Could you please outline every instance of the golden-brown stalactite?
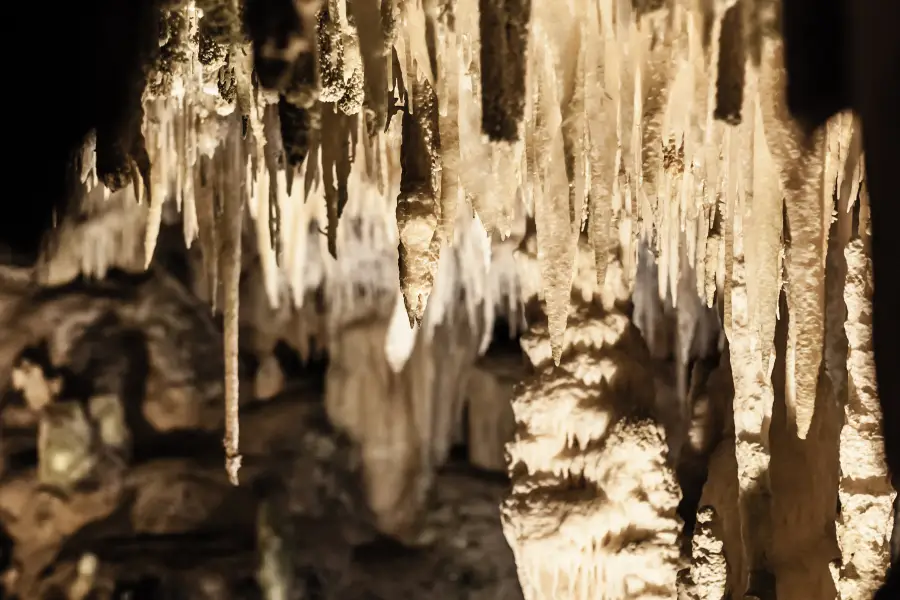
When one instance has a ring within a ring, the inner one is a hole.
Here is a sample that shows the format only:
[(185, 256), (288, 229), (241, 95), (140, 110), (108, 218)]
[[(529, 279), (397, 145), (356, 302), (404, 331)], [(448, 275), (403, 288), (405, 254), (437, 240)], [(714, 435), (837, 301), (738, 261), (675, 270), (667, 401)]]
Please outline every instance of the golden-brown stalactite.
[(329, 249), (332, 256), (336, 256), (337, 227), (341, 216), (348, 200), (347, 180), (350, 172), (351, 152), (351, 136), (358, 123), (358, 116), (349, 116), (338, 110), (336, 104), (322, 103), (320, 107), (321, 113), (321, 128), (330, 134), (321, 138), (321, 152), (322, 182), (324, 186), (326, 203), (328, 211), (328, 226), (327, 230)]
[(198, 161), (198, 167), (194, 174), (195, 183), (198, 226), (198, 236), (204, 267), (204, 277), (206, 284), (206, 297), (214, 313), (220, 305), (219, 283), (220, 279), (220, 273), (218, 260), (220, 243), (216, 224), (215, 204), (214, 165), (211, 157), (201, 155)]
[(561, 114), (562, 118), (561, 129), (564, 145), (566, 174), (569, 181), (569, 218), (575, 228), (581, 229), (586, 206), (585, 169), (586, 126), (585, 111), (585, 54), (581, 23), (573, 22), (570, 30), (570, 34), (562, 50), (567, 55), (577, 57), (564, 71), (561, 83), (562, 92), (561, 105)]
[(285, 154), (286, 167), (289, 172), (289, 182), (292, 178), (292, 175), (306, 159), (310, 151), (312, 128), (312, 115), (311, 110), (295, 105), (282, 96), (278, 103), (278, 121), (280, 125), (280, 136)]
[(308, 134), (306, 138), (308, 145), (307, 156), (313, 157), (305, 161), (305, 178), (303, 183), (304, 187), (304, 197), (309, 197), (314, 186), (321, 183), (322, 174), (320, 166), (321, 160), (322, 132), (322, 116), (323, 104), (316, 101), (308, 111)]
[[(665, 142), (663, 129), (665, 113), (669, 98), (675, 60), (676, 37), (681, 33), (675, 30), (673, 10), (668, 6), (638, 17), (638, 35), (640, 39), (639, 90), (640, 114), (636, 116), (635, 131), (639, 137), (638, 146), (635, 150), (638, 184), (636, 191), (640, 217), (645, 231), (658, 231), (662, 229), (663, 216), (667, 208), (665, 198), (660, 197), (660, 189), (664, 184), (658, 181), (662, 167), (662, 153)], [(663, 240), (661, 235), (656, 240), (656, 251), (660, 253)], [(669, 259), (667, 250), (663, 252), (664, 258)], [(663, 264), (662, 273), (667, 273), (667, 267)]]
[(850, 240), (854, 215), (846, 205), (841, 207), (841, 188), (843, 184), (843, 176), (848, 164), (856, 164), (858, 156), (851, 158), (846, 155), (853, 132), (853, 116), (849, 113), (836, 115), (826, 124), (826, 143), (824, 177), (826, 195), (833, 196), (827, 216), (828, 235), (825, 274), (826, 279), (825, 296), (825, 331), (824, 363), (825, 373), (830, 379), (838, 402), (848, 397), (848, 377), (847, 368), (848, 342), (844, 327), (847, 316), (844, 294), (847, 265), (844, 251)]
[(536, 74), (531, 106), (533, 126), (529, 170), (534, 198), (534, 206), (540, 269), (543, 286), (543, 298), (548, 321), (548, 330), (554, 360), (559, 362), (568, 318), (569, 301), (574, 272), (575, 255), (581, 215), (576, 224), (570, 220), (569, 201), (569, 185), (565, 167), (565, 154), (561, 123), (558, 74), (555, 69), (553, 53), (549, 51), (551, 40), (547, 34), (536, 29), (532, 36), (535, 47), (544, 46), (545, 51), (535, 51), (532, 56), (532, 68)]
[(269, 242), (278, 264), (281, 265), (283, 260), (282, 233), (283, 224), (281, 218), (278, 175), (287, 170), (285, 151), (281, 135), (279, 113), (279, 107), (271, 105), (265, 108), (263, 121), (264, 127), (264, 154), (265, 168), (268, 175), (268, 188), (258, 192), (268, 197), (269, 211), (261, 211), (258, 217), (264, 221), (268, 221)]
[(318, 14), (317, 36), (318, 40), (318, 72), (321, 78), (321, 89), (319, 97), (322, 102), (333, 103), (343, 113), (349, 115), (358, 113), (362, 106), (365, 94), (363, 66), (360, 54), (359, 41), (355, 25), (349, 20), (346, 3), (342, 0), (326, 0)]
[[(790, 242), (787, 252), (788, 302), (792, 314), (787, 373), (787, 402), (801, 438), (805, 439), (813, 413), (819, 368), (823, 355), (824, 331), (824, 275), (827, 234), (824, 218), (825, 205), (824, 182), (824, 133), (820, 131), (808, 136), (790, 119), (785, 98), (785, 77), (783, 63), (783, 46), (780, 40), (769, 39), (764, 42), (761, 76), (769, 93), (762, 98), (764, 127), (770, 151), (777, 165), (784, 194)], [(830, 192), (827, 213), (830, 217)]]
[(403, 113), (401, 155), (402, 175), (396, 211), (399, 236), (399, 260), (400, 284), (411, 325), (422, 320), (437, 270), (440, 239), (437, 233), (440, 217), (440, 179), (441, 175), (438, 101), (434, 91), (428, 82), (413, 73), (407, 108)]
[(444, 82), (439, 79), (438, 74), (438, 42), (437, 38), (438, 34), (437, 30), (440, 13), (439, 0), (419, 0), (420, 6), (421, 14), (424, 19), (423, 27), (424, 29), (423, 33), (428, 65), (430, 72), (434, 75), (433, 86), (439, 98), (443, 95), (443, 88)]
[(241, 137), (241, 125), (237, 122), (231, 122), (224, 145), (219, 147), (214, 159), (217, 181), (215, 192), (221, 203), (221, 213), (217, 220), (217, 229), (221, 234), (219, 256), (219, 269), (221, 274), (223, 289), (225, 389), (225, 436), (223, 441), (225, 452), (225, 464), (229, 479), (233, 485), (238, 485), (238, 474), (241, 464), (241, 456), (239, 452), (239, 374), (238, 339), (239, 291), (241, 264), (241, 236), (245, 194), (244, 189), (244, 171), (245, 153)]
[[(263, 122), (264, 128), (264, 138), (256, 142), (256, 162), (254, 191), (250, 199), (250, 212), (255, 221), (257, 248), (264, 283), (269, 304), (273, 308), (279, 308), (281, 300), (281, 281), (279, 267), (284, 265), (283, 236), (284, 223), (281, 214), (282, 194), (286, 193), (286, 165), (284, 149), (280, 133), (278, 114), (278, 106), (270, 105), (264, 108)], [(253, 209), (255, 203), (255, 216)]]
[(168, 128), (172, 125), (170, 112), (165, 110), (165, 100), (159, 99), (151, 102), (146, 109), (152, 113), (146, 117), (148, 121), (155, 122), (155, 126), (148, 123), (147, 130), (149, 160), (152, 165), (145, 179), (135, 172), (134, 178), (137, 201), (146, 201), (150, 205), (144, 243), (146, 267), (150, 265), (155, 250), (161, 222), (163, 204), (168, 199), (169, 175), (168, 170), (169, 162), (161, 158), (175, 150), (166, 146), (170, 138)]
[(437, 76), (442, 85), (443, 94), (438, 97), (439, 109), (440, 152), (441, 156), (440, 215), (439, 230), (441, 243), (452, 244), (457, 214), (457, 207), (461, 195), (460, 172), (460, 141), (459, 137), (460, 101), (460, 79), (463, 60), (459, 36), (452, 26), (452, 7), (446, 6), (444, 14), (439, 15), (436, 25), (437, 42), (439, 50), (437, 58)]
[(614, 208), (621, 230), (618, 237), (624, 240), (621, 255), (626, 282), (632, 283), (636, 270), (637, 250), (641, 234), (639, 223), (641, 209), (636, 192), (638, 188), (639, 156), (640, 142), (636, 120), (640, 116), (639, 108), (642, 96), (638, 87), (640, 70), (638, 64), (640, 38), (630, 3), (617, 0), (605, 0), (600, 9), (608, 39), (604, 51), (607, 69), (612, 68), (615, 74), (609, 81), (611, 89), (615, 89), (616, 109), (616, 134), (617, 138), (614, 192)]
[(589, 170), (588, 194), (589, 214), (589, 232), (591, 244), (594, 250), (598, 285), (602, 291), (605, 282), (608, 265), (615, 257), (618, 246), (618, 219), (621, 208), (615, 206), (617, 153), (616, 112), (618, 93), (616, 77), (618, 66), (612, 63), (618, 59), (610, 51), (614, 45), (611, 15), (599, 15), (595, 2), (589, 2), (582, 36), (585, 46), (584, 63), (585, 73), (584, 86)]
[[(783, 243), (783, 196), (777, 175), (777, 171), (767, 144), (758, 100), (754, 100), (752, 104), (755, 113), (753, 160), (753, 195), (749, 213), (745, 217), (744, 233), (745, 257), (753, 286), (748, 292), (748, 300), (754, 313), (762, 355), (763, 367), (767, 369), (771, 358), (779, 293), (782, 279), (780, 265)], [(770, 93), (768, 88), (759, 88), (759, 95)]]
[(337, 12), (337, 2), (330, 0), (325, 0), (318, 14), (317, 31), (319, 53), (318, 58), (318, 71), (321, 85), (320, 98), (322, 102), (334, 103), (340, 100), (344, 95), (343, 58), (343, 47), (341, 37), (340, 16)]
[(398, 21), (400, 8), (398, 5), (400, 0), (381, 0), (380, 15), (381, 13), (381, 27), (385, 53), (387, 60), (388, 77), (387, 81), (389, 90), (395, 76), (392, 72), (393, 68), (392, 60), (391, 60), (395, 42), (398, 34)]
[(690, 96), (690, 111), (685, 133), (686, 169), (690, 178), (686, 214), (686, 220), (696, 219), (696, 236), (693, 245), (693, 261), (696, 278), (696, 291), (699, 297), (706, 298), (706, 285), (707, 269), (713, 266), (706, 263), (706, 246), (712, 223), (712, 213), (709, 197), (709, 185), (705, 161), (705, 140), (710, 87), (709, 80), (712, 75), (709, 64), (711, 40), (705, 40), (706, 27), (711, 26), (711, 8), (702, 3), (695, 6), (687, 16), (687, 51), (692, 89), (683, 93)]
[[(447, 113), (446, 124), (456, 123), (455, 129), (459, 139), (460, 165), (457, 172), (463, 192), (459, 195), (471, 203), (488, 233), (498, 233), (501, 238), (510, 233), (511, 221), (519, 199), (517, 193), (522, 182), (520, 174), (524, 145), (520, 143), (498, 142), (486, 142), (483, 132), (481, 48), (479, 25), (478, 0), (459, 0), (455, 6), (453, 24), (459, 55), (458, 86), (456, 116)], [(439, 80), (437, 89), (442, 114), (453, 109), (443, 100), (442, 95), (451, 95), (449, 83)]]

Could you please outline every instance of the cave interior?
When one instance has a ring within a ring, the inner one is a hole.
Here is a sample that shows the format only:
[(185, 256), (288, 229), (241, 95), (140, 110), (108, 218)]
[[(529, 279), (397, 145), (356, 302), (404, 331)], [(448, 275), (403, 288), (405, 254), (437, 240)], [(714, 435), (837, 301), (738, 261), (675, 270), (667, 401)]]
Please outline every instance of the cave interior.
[(7, 22), (32, 25), (35, 42), (9, 48), (12, 178), (0, 227), (0, 598), (45, 599), (633, 600), (854, 600), (896, 597), (900, 544), (896, 473), (900, 467), (899, 285), (890, 265), (900, 250), (889, 224), (900, 218), (892, 178), (898, 154), (898, 8), (868, 0), (590, 0), (87, 0), (18, 10)]

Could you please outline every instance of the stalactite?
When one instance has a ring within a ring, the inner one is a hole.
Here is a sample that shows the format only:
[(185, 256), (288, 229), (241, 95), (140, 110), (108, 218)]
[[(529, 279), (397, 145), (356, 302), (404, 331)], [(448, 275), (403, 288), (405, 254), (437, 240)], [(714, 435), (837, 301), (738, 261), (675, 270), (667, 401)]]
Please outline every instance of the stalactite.
[[(568, 317), (569, 295), (572, 283), (576, 246), (580, 228), (580, 213), (576, 223), (572, 223), (569, 200), (569, 188), (565, 165), (565, 154), (559, 96), (560, 85), (552, 52), (535, 53), (533, 69), (536, 73), (532, 104), (533, 129), (529, 160), (529, 172), (534, 198), (538, 246), (541, 250), (538, 255), (544, 289), (543, 293), (555, 361), (559, 361), (562, 349), (562, 341)], [(552, 44), (548, 34), (536, 29), (534, 34), (535, 42), (545, 46)]]
[(335, 256), (338, 223), (348, 200), (348, 192), (347, 181), (350, 171), (351, 156), (354, 150), (351, 137), (357, 127), (357, 118), (339, 112), (337, 105), (320, 103), (321, 130), (328, 131), (331, 135), (323, 136), (320, 141), (322, 173), (322, 180), (328, 212), (328, 227), (327, 232), (330, 252)]
[(220, 232), (218, 260), (218, 270), (221, 275), (223, 290), (225, 385), (225, 405), (226, 423), (224, 443), (226, 459), (226, 470), (232, 485), (238, 485), (238, 474), (241, 464), (241, 457), (239, 453), (239, 415), (238, 330), (239, 290), (241, 263), (241, 232), (244, 204), (244, 154), (240, 128), (237, 123), (232, 123), (224, 145), (217, 152), (214, 162), (217, 172), (217, 180), (214, 188), (215, 200), (218, 205), (217, 231)]
[(581, 35), (581, 23), (573, 23), (571, 27), (571, 35), (566, 45), (561, 49), (566, 53), (578, 57), (576, 61), (565, 70), (560, 82), (561, 92), (561, 129), (565, 159), (565, 169), (569, 184), (569, 219), (574, 230), (582, 231), (586, 214), (585, 163), (586, 132), (584, 83), (585, 77), (584, 51), (585, 43)]
[(457, 217), (457, 209), (462, 192), (460, 178), (460, 138), (459, 134), (461, 75), (463, 60), (460, 36), (452, 26), (450, 7), (445, 15), (436, 22), (438, 51), (437, 66), (438, 79), (442, 84), (442, 93), (438, 93), (440, 143), (441, 153), (440, 218), (439, 231), (441, 241), (447, 242), (453, 239), (454, 227)]
[(764, 43), (762, 75), (770, 92), (763, 103), (764, 127), (770, 150), (777, 165), (784, 194), (789, 235), (787, 263), (788, 302), (793, 314), (787, 384), (788, 402), (801, 438), (805, 438), (813, 413), (818, 367), (822, 360), (824, 325), (824, 274), (828, 227), (826, 219), (830, 219), (830, 208), (826, 211), (823, 164), (824, 156), (824, 141), (822, 132), (815, 133), (805, 140), (797, 125), (791, 122), (784, 99), (785, 89), (781, 42), (771, 40)]
[(214, 310), (220, 305), (220, 296), (219, 292), (220, 272), (218, 257), (219, 240), (215, 224), (215, 201), (213, 164), (210, 157), (202, 156), (198, 162), (198, 167), (194, 176), (195, 181), (198, 227), (198, 237), (203, 260), (206, 298)]
[(400, 282), (411, 325), (422, 320), (434, 280), (440, 247), (437, 233), (440, 216), (440, 141), (438, 129), (438, 112), (437, 99), (428, 81), (417, 80), (412, 82), (408, 105), (403, 117), (402, 173), (401, 188), (397, 203), (397, 222), (400, 238), (399, 242)]
[(167, 198), (169, 178), (168, 162), (164, 160), (157, 160), (157, 157), (172, 155), (172, 149), (164, 146), (172, 139), (168, 129), (171, 125), (170, 113), (161, 106), (161, 102), (157, 101), (148, 108), (154, 112), (149, 116), (158, 122), (157, 126), (148, 128), (149, 155), (154, 168), (149, 173), (149, 180), (136, 186), (139, 201), (146, 196), (149, 207), (149, 212), (144, 244), (145, 266), (149, 266), (154, 253), (159, 232), (162, 215), (163, 205)]
[(616, 92), (616, 125), (617, 147), (615, 173), (617, 190), (614, 194), (614, 208), (620, 228), (619, 234), (623, 267), (627, 281), (632, 283), (637, 266), (636, 262), (638, 243), (642, 233), (638, 223), (641, 209), (636, 192), (638, 184), (635, 154), (640, 140), (636, 138), (641, 95), (639, 91), (638, 45), (641, 37), (637, 31), (631, 4), (612, 0), (600, 6), (607, 31), (614, 31), (614, 37), (609, 35), (605, 52), (610, 58), (609, 65), (615, 72), (614, 88)]
[[(668, 103), (676, 48), (673, 38), (677, 31), (673, 13), (667, 8), (638, 14), (639, 41), (636, 50), (639, 61), (635, 92), (635, 145), (633, 149), (635, 158), (636, 198), (639, 218), (646, 231), (655, 231), (659, 233), (655, 247), (661, 262), (660, 276), (668, 281), (668, 264), (672, 257), (669, 248), (663, 248), (672, 236), (664, 236), (662, 229), (665, 216), (669, 209), (670, 198), (660, 177), (663, 166), (663, 148), (666, 142), (664, 128), (665, 110)], [(662, 294), (669, 286), (664, 284), (659, 287)]]
[(260, 162), (256, 193), (256, 216), (257, 247), (261, 264), (266, 292), (271, 307), (278, 309), (281, 299), (281, 281), (278, 271), (278, 266), (284, 263), (282, 228), (284, 224), (281, 215), (282, 195), (288, 191), (282, 189), (280, 179), (285, 176), (285, 152), (278, 121), (279, 107), (271, 106), (265, 108), (262, 157), (257, 156), (256, 160)]
[(75, 169), (80, 171), (72, 189), (72, 196), (65, 212), (58, 216), (55, 228), (47, 233), (42, 241), (42, 251), (37, 264), (37, 279), (44, 285), (62, 285), (82, 275), (102, 279), (113, 269), (135, 272), (142, 270), (145, 262), (143, 236), (147, 219), (147, 207), (138, 203), (132, 187), (127, 187), (113, 193), (98, 181), (95, 166), (95, 136), (91, 133), (85, 139)]
[(589, 3), (582, 36), (585, 48), (584, 61), (585, 74), (584, 87), (587, 126), (589, 175), (588, 192), (590, 240), (594, 251), (598, 284), (603, 288), (609, 262), (614, 260), (618, 243), (618, 213), (621, 209), (621, 197), (615, 184), (617, 162), (616, 143), (616, 107), (619, 102), (616, 77), (618, 65), (612, 64), (616, 57), (612, 54), (615, 49), (611, 15), (603, 13), (602, 20), (595, 3)]
[[(460, 56), (458, 106), (458, 116), (448, 112), (447, 120), (455, 119), (459, 142), (459, 179), (464, 197), (473, 205), (488, 233), (498, 232), (502, 237), (508, 234), (523, 182), (520, 173), (524, 147), (522, 143), (496, 142), (485, 143), (483, 132), (481, 44), (477, 0), (460, 0), (456, 7), (454, 25)], [(441, 99), (441, 113), (454, 109)]]
[(350, 23), (345, 2), (338, 0), (325, 0), (322, 8), (319, 13), (317, 29), (319, 46), (319, 72), (321, 76), (321, 90), (319, 98), (322, 102), (333, 103), (345, 114), (356, 114), (362, 106), (364, 94), (363, 68), (361, 62), (358, 37), (356, 33), (356, 27)]

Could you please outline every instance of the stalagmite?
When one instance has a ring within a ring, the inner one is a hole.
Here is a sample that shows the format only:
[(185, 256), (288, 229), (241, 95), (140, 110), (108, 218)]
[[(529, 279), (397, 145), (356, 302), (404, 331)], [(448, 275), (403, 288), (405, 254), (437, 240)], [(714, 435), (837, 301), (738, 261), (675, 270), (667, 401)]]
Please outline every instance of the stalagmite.
[[(880, 430), (880, 409), (874, 387), (874, 365), (871, 337), (871, 266), (862, 237), (857, 237), (846, 247), (847, 277), (844, 294), (848, 315), (845, 327), (849, 344), (848, 368), (850, 380), (850, 392), (845, 408), (846, 421), (841, 432), (840, 457), (841, 467), (840, 498), (840, 515), (838, 523), (838, 538), (843, 558), (836, 583), (841, 600), (870, 597), (878, 590), (890, 561), (889, 549), (895, 492), (892, 488), (884, 461), (882, 434)], [(865, 222), (861, 220), (860, 228), (866, 227)]]
[(694, 587), (692, 597), (698, 600), (726, 598), (726, 585), (727, 567), (723, 553), (723, 542), (717, 536), (714, 530), (716, 513), (711, 507), (704, 507), (698, 514), (697, 524), (698, 530), (694, 534), (692, 553), (693, 561), (690, 572), (692, 583)]
[(674, 597), (678, 557), (676, 508), (679, 494), (666, 461), (666, 447), (661, 427), (653, 420), (654, 386), (641, 364), (639, 339), (622, 314), (605, 314), (596, 303), (576, 305), (572, 326), (566, 331), (561, 366), (556, 368), (547, 327), (533, 328), (522, 344), (536, 370), (512, 401), (518, 427), (516, 438), (508, 447), (513, 490), (504, 507), (504, 531), (516, 557), (519, 574), (526, 600), (558, 598), (670, 598)]

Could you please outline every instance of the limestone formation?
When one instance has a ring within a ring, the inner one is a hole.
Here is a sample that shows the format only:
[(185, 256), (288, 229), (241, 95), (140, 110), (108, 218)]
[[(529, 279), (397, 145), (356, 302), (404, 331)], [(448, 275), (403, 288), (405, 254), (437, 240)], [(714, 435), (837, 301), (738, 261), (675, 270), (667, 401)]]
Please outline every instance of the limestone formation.
[(848, 316), (846, 328), (850, 349), (847, 361), (850, 380), (850, 394), (846, 401), (846, 414), (840, 442), (841, 485), (840, 492), (841, 509), (838, 524), (838, 538), (843, 559), (836, 584), (842, 600), (873, 595), (889, 565), (889, 551), (895, 492), (891, 488), (883, 457), (883, 444), (878, 426), (880, 409), (873, 395), (873, 365), (870, 329), (864, 325), (871, 311), (870, 296), (870, 259), (866, 256), (863, 239), (857, 237), (845, 250), (848, 271), (845, 294)]
[[(85, 11), (91, 50), (58, 93), (50, 136), (72, 112), (64, 174), (35, 263), (0, 241), (0, 521), (16, 547), (2, 582), (21, 597), (114, 597), (129, 568), (124, 550), (101, 552), (83, 540), (192, 534), (235, 517), (248, 560), (231, 573), (220, 556), (193, 574), (170, 575), (161, 589), (202, 597), (236, 597), (240, 577), (267, 597), (404, 597), (443, 597), (414, 577), (411, 590), (355, 572), (369, 545), (384, 541), (435, 553), (417, 573), (451, 595), (455, 579), (485, 577), (484, 598), (501, 598), (500, 565), (480, 573), (477, 560), (449, 561), (450, 549), (469, 550), (485, 521), (452, 512), (464, 502), (442, 487), (464, 446), (464, 465), (511, 477), (512, 490), (503, 505), (503, 526), (521, 583), (508, 591), (512, 598), (749, 598), (789, 600), (860, 600), (881, 587), (888, 564), (895, 491), (886, 469), (874, 369), (872, 284), (869, 204), (861, 125), (847, 112), (813, 130), (792, 116), (782, 0), (137, 0)], [(319, 557), (315, 579), (297, 570), (311, 561), (300, 530), (329, 517), (338, 553)], [(89, 90), (70, 89), (79, 77), (103, 89), (103, 106), (86, 106)], [(498, 359), (496, 332), (504, 326), (523, 337)], [(204, 459), (189, 456), (195, 444), (225, 463), (228, 481)], [(308, 393), (324, 401), (285, 409), (281, 399)], [(206, 538), (213, 547), (230, 535), (217, 529)], [(324, 384), (308, 373), (325, 361)]]
[(504, 506), (504, 530), (514, 552), (525, 598), (671, 598), (676, 593), (678, 520), (676, 514), (679, 497), (673, 471), (667, 463), (665, 432), (654, 416), (655, 384), (641, 357), (639, 337), (622, 314), (604, 314), (599, 305), (579, 305), (565, 338), (560, 366), (554, 368), (548, 331), (533, 332), (522, 342), (537, 373), (526, 381), (513, 400), (518, 432), (509, 446), (513, 491)]

